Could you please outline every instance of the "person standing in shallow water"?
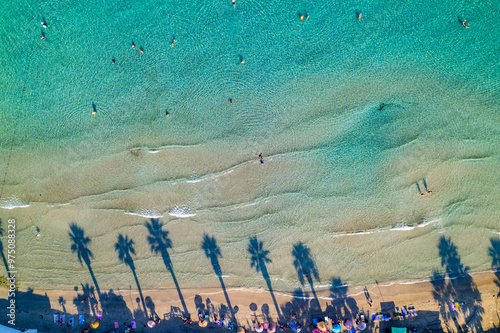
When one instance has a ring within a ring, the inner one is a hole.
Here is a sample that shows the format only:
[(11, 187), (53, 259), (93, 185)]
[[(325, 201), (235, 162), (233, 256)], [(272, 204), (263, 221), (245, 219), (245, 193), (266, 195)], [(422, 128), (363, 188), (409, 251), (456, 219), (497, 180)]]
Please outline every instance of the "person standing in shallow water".
[(260, 160), (261, 165), (264, 164), (262, 153), (259, 153), (258, 156)]

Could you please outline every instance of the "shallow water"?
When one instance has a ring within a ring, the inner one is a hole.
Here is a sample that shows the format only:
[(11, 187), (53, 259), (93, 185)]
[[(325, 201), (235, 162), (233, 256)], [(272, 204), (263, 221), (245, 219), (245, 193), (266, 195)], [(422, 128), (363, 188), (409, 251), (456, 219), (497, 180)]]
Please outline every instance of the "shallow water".
[[(329, 4), (320, 2), (265, 3), (237, 0), (235, 9), (229, 1), (204, 1), (200, 3), (156, 2), (32, 2), (18, 1), (15, 5), (1, 6), (1, 48), (0, 134), (1, 218), (4, 231), (9, 217), (17, 220), (16, 262), (22, 288), (47, 289), (71, 289), (81, 283), (92, 283), (87, 265), (71, 252), (70, 223), (76, 223), (90, 239), (91, 267), (102, 290), (136, 285), (130, 267), (120, 261), (114, 247), (119, 234), (128, 235), (135, 243), (134, 267), (142, 288), (173, 288), (172, 278), (159, 255), (152, 255), (143, 223), (159, 217), (171, 241), (170, 258), (180, 288), (217, 287), (221, 284), (201, 246), (204, 234), (214, 237), (220, 250), (219, 262), (226, 287), (268, 287), (261, 274), (250, 266), (249, 239), (255, 235), (269, 252), (267, 268), (274, 290), (289, 292), (300, 286), (291, 248), (300, 241), (308, 248), (318, 270), (315, 286), (327, 286), (335, 276), (350, 284), (427, 278), (442, 269), (437, 246), (440, 236), (451, 237), (463, 262), (472, 271), (488, 269), (492, 263), (488, 253), (491, 238), (498, 239), (499, 181), (499, 68), (497, 58), (497, 2), (377, 2)], [(431, 194), (420, 196), (418, 186), (425, 193), (424, 179)], [(459, 17), (470, 23), (470, 30), (460, 25)], [(264, 155), (264, 165), (259, 165), (258, 152)], [(50, 25), (46, 30), (41, 25), (42, 17)], [(302, 21), (298, 13), (311, 15)], [(358, 22), (356, 10), (364, 15)]]

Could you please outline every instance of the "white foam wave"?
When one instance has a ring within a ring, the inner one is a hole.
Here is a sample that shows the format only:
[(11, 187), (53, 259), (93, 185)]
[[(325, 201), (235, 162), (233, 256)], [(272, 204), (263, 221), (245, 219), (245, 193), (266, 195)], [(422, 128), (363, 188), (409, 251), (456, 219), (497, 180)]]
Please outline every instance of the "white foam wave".
[(201, 181), (201, 179), (196, 179), (194, 180), (188, 180), (185, 182), (190, 183), (197, 183)]
[(129, 212), (125, 212), (125, 214), (133, 215), (148, 218), (161, 218), (163, 215), (156, 211), (151, 209), (140, 209), (140, 210)]
[(422, 228), (420, 227), (424, 227), (433, 223), (440, 222), (441, 222), (441, 220), (439, 217), (438, 219), (430, 220), (424, 220), (424, 222), (421, 222), (423, 223), (417, 225), (417, 227)]
[(16, 196), (10, 196), (12, 197), (1, 199), (0, 202), (0, 208), (6, 209), (23, 208), (29, 207), (30, 205), (24, 202)]
[(180, 218), (184, 218), (196, 216), (196, 214), (191, 212), (187, 207), (175, 205), (172, 209), (168, 214), (172, 216)]
[(394, 231), (409, 231), (413, 230), (417, 227), (422, 228), (434, 223), (439, 222), (442, 220), (438, 218), (439, 219), (429, 220), (425, 220), (422, 223), (415, 226), (409, 226), (402, 222), (395, 226), (395, 227), (388, 229), (377, 230), (358, 232), (349, 233), (337, 234), (331, 235), (331, 237), (355, 236), (362, 235), (366, 235), (385, 232)]
[(153, 154), (159, 153), (161, 151), (159, 150), (149, 150), (148, 153)]

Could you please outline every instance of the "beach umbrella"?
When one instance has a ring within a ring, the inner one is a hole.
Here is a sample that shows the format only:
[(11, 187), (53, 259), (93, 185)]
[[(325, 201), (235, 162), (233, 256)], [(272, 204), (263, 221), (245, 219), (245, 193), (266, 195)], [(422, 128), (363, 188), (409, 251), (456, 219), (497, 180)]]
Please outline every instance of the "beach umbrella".
[(202, 319), (199, 323), (199, 326), (204, 327), (206, 327), (208, 325), (207, 321), (203, 320)]
[(342, 330), (341, 326), (339, 324), (335, 324), (334, 326), (333, 324), (332, 331), (334, 333), (340, 333)]
[(352, 321), (348, 320), (347, 319), (344, 323), (344, 326), (348, 329), (352, 328), (353, 326), (353, 325)]
[(152, 320), (149, 320), (147, 324), (148, 326), (148, 327), (152, 328), (155, 327), (156, 323)]
[(91, 324), (91, 326), (90, 324), (91, 328), (95, 329), (99, 327), (99, 322), (98, 320), (94, 320)]
[(324, 333), (318, 328), (314, 328), (316, 329), (313, 329), (311, 333)]
[(239, 327), (237, 332), (240, 333), (246, 333), (246, 331), (244, 327)]
[(263, 332), (263, 327), (260, 325), (254, 325), (254, 331), (259, 333)]
[(322, 322), (318, 322), (317, 327), (319, 329), (322, 331), (328, 331), (327, 327), (326, 326), (325, 322), (321, 321)]
[(276, 329), (276, 326), (274, 324), (270, 324), (267, 329), (267, 332), (272, 333), (274, 333)]
[(362, 321), (358, 324), (358, 329), (360, 330), (364, 330), (366, 327), (366, 322)]

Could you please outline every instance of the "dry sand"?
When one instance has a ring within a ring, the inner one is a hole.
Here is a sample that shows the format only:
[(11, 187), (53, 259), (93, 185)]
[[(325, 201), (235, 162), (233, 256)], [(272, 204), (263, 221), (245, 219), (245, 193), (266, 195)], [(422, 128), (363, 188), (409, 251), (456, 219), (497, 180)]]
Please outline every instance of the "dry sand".
[[(473, 332), (495, 331), (499, 325), (498, 302), (499, 282), (493, 271), (472, 274), (470, 279), (443, 280), (439, 287), (427, 281), (408, 284), (396, 283), (380, 283), (366, 286), (368, 294), (373, 300), (373, 308), (368, 304), (363, 286), (334, 289), (341, 294), (347, 290), (347, 297), (332, 300), (332, 291), (328, 288), (324, 290), (316, 290), (319, 302), (277, 293), (275, 295), (283, 321), (290, 321), (291, 315), (295, 314), (298, 322), (303, 324), (303, 332), (310, 332), (312, 319), (327, 316), (341, 320), (350, 319), (362, 313), (369, 319), (367, 331), (384, 331), (388, 327), (394, 326), (415, 327), (420, 331), (447, 332), (458, 332), (466, 326)], [(194, 322), (190, 325), (183, 324), (181, 318), (182, 306), (176, 289), (143, 290), (143, 295), (149, 308), (154, 304), (154, 310), (163, 321), (156, 327), (152, 329), (145, 327), (144, 316), (136, 310), (140, 307), (139, 292), (131, 290), (102, 291), (99, 309), (103, 311), (103, 318), (97, 332), (107, 332), (113, 329), (115, 320), (120, 325), (116, 332), (124, 332), (124, 322), (130, 323), (135, 313), (137, 325), (135, 332), (151, 331), (168, 332), (210, 331), (214, 332), (224, 330), (212, 323), (206, 328), (198, 327), (197, 318), (199, 311), (209, 311), (211, 320), (214, 314), (226, 313), (226, 318), (230, 317), (227, 311), (227, 300), (221, 288), (204, 290), (183, 289), (182, 293), (188, 310)], [(82, 303), (82, 292), (57, 290), (39, 291), (31, 291), (20, 290), (17, 299), (16, 326), (21, 329), (28, 328), (36, 328), (42, 332), (76, 332), (87, 326), (96, 316), (87, 301)], [(248, 329), (258, 322), (277, 321), (278, 316), (271, 294), (265, 290), (232, 289), (228, 287), (227, 294), (239, 325)], [(398, 309), (412, 307), (416, 308), (418, 316), (395, 320), (388, 322), (370, 321), (371, 316), (382, 311), (389, 313), (392, 307)], [(66, 312), (66, 321), (73, 315), (76, 325), (72, 328), (62, 327), (53, 323), (53, 314), (60, 314)], [(464, 302), (459, 311), (451, 312), (448, 304), (439, 305), (439, 301), (434, 298), (433, 292), (441, 292), (440, 297), (449, 301)], [(302, 295), (312, 297), (310, 286), (302, 286)], [(78, 326), (78, 314), (85, 314), (85, 326)], [(2, 309), (6, 303), (6, 292), (2, 289)], [(6, 325), (6, 317), (2, 316), (1, 323)], [(58, 302), (62, 298), (65, 302)]]

